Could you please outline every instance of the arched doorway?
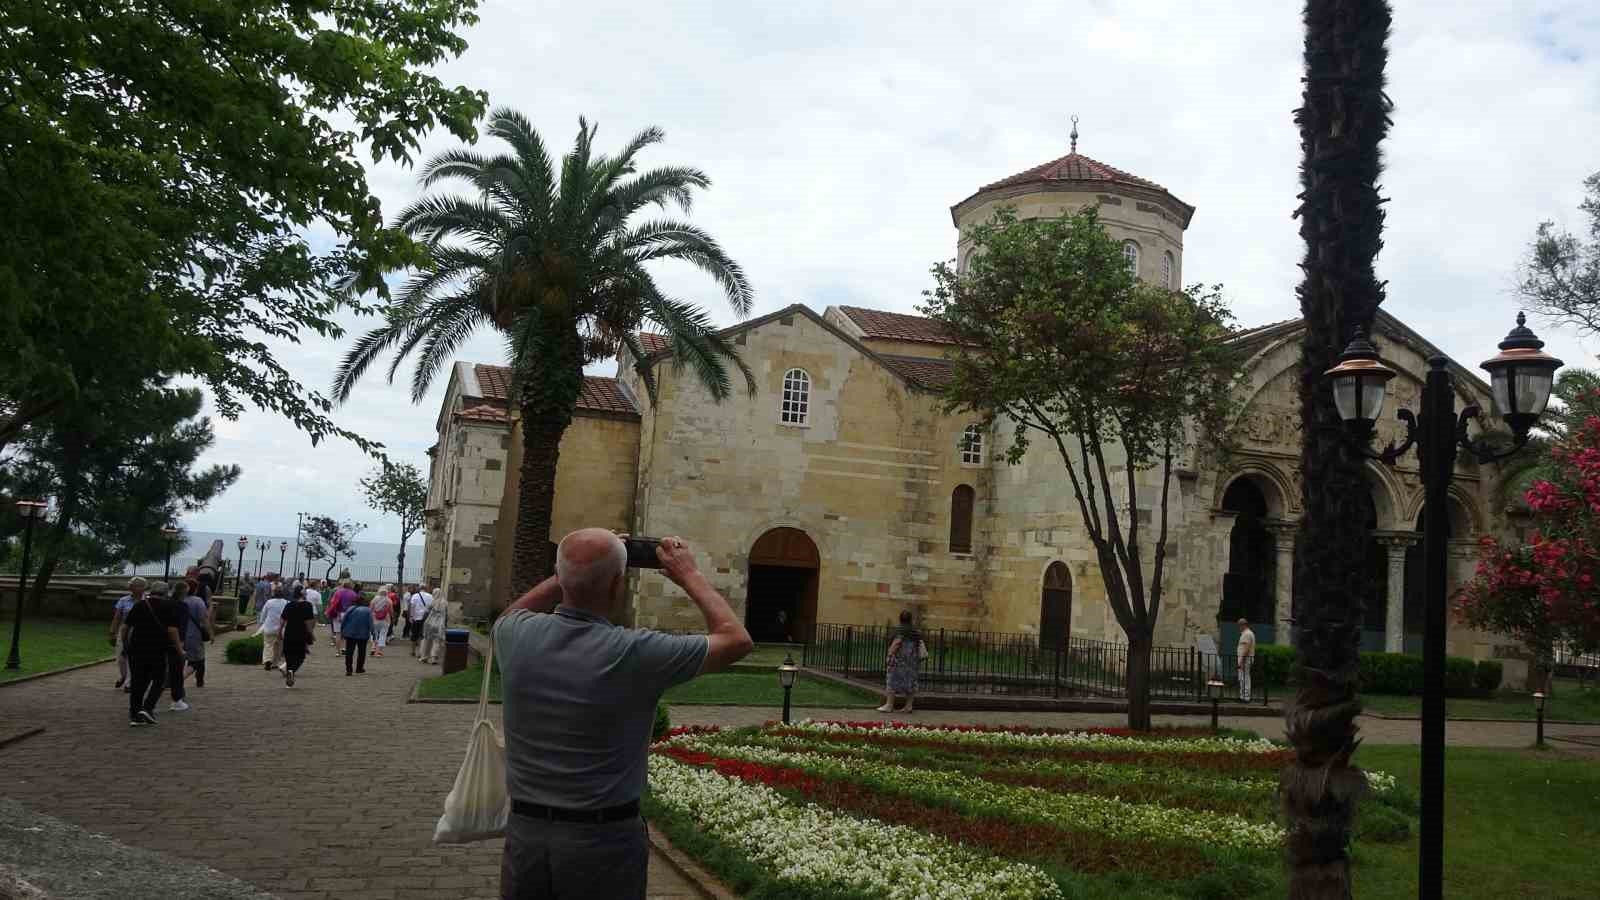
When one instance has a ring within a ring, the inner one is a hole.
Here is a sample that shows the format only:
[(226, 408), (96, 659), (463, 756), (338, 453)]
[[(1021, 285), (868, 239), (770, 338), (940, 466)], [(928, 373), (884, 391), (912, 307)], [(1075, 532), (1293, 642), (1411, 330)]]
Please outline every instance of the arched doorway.
[[(1425, 628), (1425, 599), (1423, 595), (1425, 580), (1423, 535), (1425, 530), (1427, 510), (1418, 513), (1415, 529), (1418, 538), (1407, 547), (1405, 559), (1403, 607), (1404, 634), (1402, 648), (1403, 653), (1418, 655), (1422, 654)], [(1446, 518), (1446, 540), (1471, 532), (1471, 522), (1455, 497), (1450, 497), (1447, 503), (1449, 514)]]
[(746, 627), (756, 641), (808, 641), (816, 621), (817, 586), (820, 558), (816, 545), (803, 531), (789, 527), (777, 527), (766, 532), (754, 543), (749, 556), (749, 574), (746, 604)]
[(1039, 622), (1040, 648), (1049, 649), (1063, 645), (1070, 636), (1072, 587), (1070, 571), (1065, 563), (1057, 561), (1050, 564), (1045, 573), (1042, 590)]
[(1266, 525), (1269, 509), (1266, 496), (1253, 478), (1241, 477), (1228, 486), (1223, 497), (1222, 510), (1236, 514), (1230, 531), (1228, 565), (1223, 577), (1223, 591), (1218, 616), (1226, 647), (1236, 640), (1238, 618), (1246, 618), (1256, 627), (1258, 642), (1269, 643), (1274, 641), (1275, 613), (1276, 553), (1273, 537)]

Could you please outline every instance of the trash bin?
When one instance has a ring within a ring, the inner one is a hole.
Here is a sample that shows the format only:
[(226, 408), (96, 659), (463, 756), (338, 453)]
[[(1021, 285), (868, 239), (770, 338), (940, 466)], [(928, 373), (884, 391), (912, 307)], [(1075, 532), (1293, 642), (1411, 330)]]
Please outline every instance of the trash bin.
[(469, 630), (462, 628), (446, 629), (445, 640), (445, 650), (443, 658), (442, 671), (446, 674), (464, 670), (467, 666), (470, 651)]

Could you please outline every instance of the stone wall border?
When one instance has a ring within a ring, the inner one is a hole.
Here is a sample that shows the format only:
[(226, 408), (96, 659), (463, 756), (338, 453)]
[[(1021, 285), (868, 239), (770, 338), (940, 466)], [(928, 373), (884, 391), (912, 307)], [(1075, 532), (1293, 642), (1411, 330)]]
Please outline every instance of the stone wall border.
[(674, 846), (658, 829), (646, 821), (649, 844), (666, 859), (701, 895), (709, 900), (737, 900), (738, 896), (713, 875), (698, 865), (694, 860)]
[(0, 690), (9, 687), (35, 680), (62, 674), (82, 669), (114, 662), (117, 657), (114, 655), (77, 664), (44, 672), (37, 673), (6, 681), (0, 683)]

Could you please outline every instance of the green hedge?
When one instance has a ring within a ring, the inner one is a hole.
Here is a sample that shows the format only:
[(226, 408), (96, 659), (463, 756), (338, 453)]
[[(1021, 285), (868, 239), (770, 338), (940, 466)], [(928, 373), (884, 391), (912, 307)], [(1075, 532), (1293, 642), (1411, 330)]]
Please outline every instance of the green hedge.
[(251, 637), (235, 640), (226, 645), (224, 652), (224, 656), (227, 663), (260, 665), (262, 661), (263, 651), (263, 638), (260, 634)]
[[(1359, 690), (1364, 693), (1417, 696), (1423, 692), (1423, 658), (1415, 655), (1378, 652), (1361, 652), (1359, 659)], [(1501, 664), (1494, 661), (1475, 661), (1459, 657), (1446, 657), (1445, 690), (1448, 697), (1488, 696), (1498, 689), (1502, 677)], [(1290, 683), (1295, 657), (1294, 649), (1275, 645), (1261, 645), (1257, 650), (1253, 675), (1259, 682), (1274, 686), (1284, 686)]]
[(658, 703), (655, 712), (655, 717), (652, 729), (652, 741), (658, 740), (665, 736), (671, 727), (670, 717), (665, 704)]

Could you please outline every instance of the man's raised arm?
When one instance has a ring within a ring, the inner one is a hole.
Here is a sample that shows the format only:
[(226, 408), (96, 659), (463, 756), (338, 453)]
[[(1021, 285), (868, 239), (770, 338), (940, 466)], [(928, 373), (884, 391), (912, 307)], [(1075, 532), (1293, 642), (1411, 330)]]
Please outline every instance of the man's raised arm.
[(552, 575), (528, 591), (509, 606), (507, 611), (518, 609), (541, 613), (551, 612), (562, 600), (562, 591), (557, 578)]
[(743, 658), (753, 649), (753, 641), (746, 628), (735, 615), (727, 602), (698, 570), (691, 551), (680, 538), (667, 537), (662, 539), (657, 551), (664, 574), (686, 592), (705, 617), (709, 641), (708, 651), (701, 672), (706, 673), (721, 671)]

